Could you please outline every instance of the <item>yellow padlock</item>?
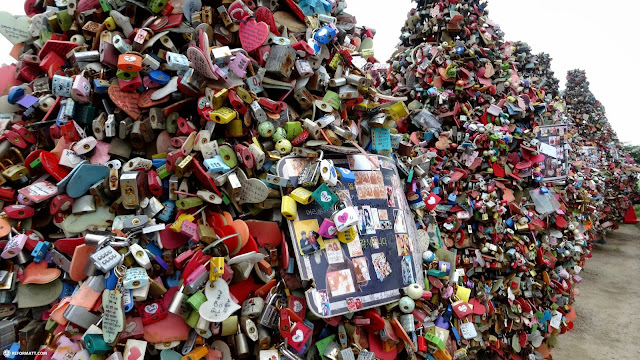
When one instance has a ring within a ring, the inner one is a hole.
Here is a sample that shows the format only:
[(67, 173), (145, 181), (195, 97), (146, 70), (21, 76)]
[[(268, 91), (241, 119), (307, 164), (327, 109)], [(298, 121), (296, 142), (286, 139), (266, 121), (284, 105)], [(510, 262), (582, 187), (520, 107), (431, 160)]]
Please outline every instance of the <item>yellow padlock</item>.
[(235, 89), (236, 93), (245, 103), (250, 104), (253, 100), (249, 92), (245, 89), (241, 87), (236, 87)]
[(112, 17), (108, 17), (104, 20), (104, 24), (109, 31), (112, 31), (116, 29), (116, 24), (113, 18)]
[(230, 108), (226, 107), (222, 107), (216, 110), (215, 110), (210, 113), (210, 119), (217, 123), (222, 124), (226, 124), (232, 121), (237, 116), (237, 112), (234, 110)]
[(289, 196), (295, 200), (297, 202), (303, 205), (306, 205), (310, 203), (314, 200), (312, 196), (313, 193), (309, 190), (305, 188), (301, 187), (298, 187), (291, 192)]
[(409, 112), (404, 102), (400, 101), (398, 101), (392, 105), (387, 108), (387, 111), (390, 116), (396, 121), (397, 121), (409, 115)]
[(216, 281), (221, 276), (224, 274), (224, 258), (222, 257), (212, 257), (210, 260), (210, 266), (209, 281), (212, 282)]
[(179, 162), (175, 169), (174, 173), (178, 178), (182, 178), (184, 175), (189, 165), (193, 159), (193, 155), (188, 155), (188, 156), (183, 159), (183, 160)]
[(191, 221), (196, 220), (194, 216), (190, 214), (181, 214), (174, 222), (171, 226), (170, 224), (170, 230), (174, 232), (180, 232), (180, 230), (184, 221)]
[(339, 241), (343, 243), (349, 243), (354, 240), (355, 240), (357, 236), (357, 232), (354, 225), (353, 227), (349, 227), (346, 231), (342, 232), (337, 232), (337, 236)]
[(224, 105), (228, 98), (228, 90), (226, 89), (222, 89), (222, 90), (215, 92), (213, 96), (212, 96), (210, 100), (210, 104), (212, 109), (215, 110), (219, 109)]
[(289, 220), (294, 221), (297, 217), (297, 205), (295, 201), (292, 197), (288, 196), (283, 196), (282, 198), (281, 211), (282, 215)]

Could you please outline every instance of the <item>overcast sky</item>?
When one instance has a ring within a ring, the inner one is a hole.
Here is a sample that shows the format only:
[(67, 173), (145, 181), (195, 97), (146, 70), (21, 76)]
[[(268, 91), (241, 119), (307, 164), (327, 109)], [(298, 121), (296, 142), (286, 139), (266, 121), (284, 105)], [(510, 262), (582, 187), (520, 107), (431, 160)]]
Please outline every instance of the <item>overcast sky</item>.
[[(489, 0), (489, 13), (491, 19), (499, 24), (505, 32), (507, 40), (520, 40), (529, 43), (535, 52), (549, 52), (553, 59), (552, 68), (564, 87), (567, 69), (581, 68), (586, 70), (591, 90), (606, 108), (608, 118), (621, 140), (640, 145), (640, 117), (637, 105), (640, 101), (632, 97), (640, 94), (637, 88), (640, 83), (640, 52), (637, 38), (640, 9), (640, 1), (548, 0), (527, 1), (519, 0)], [(376, 57), (383, 62), (393, 52), (408, 10), (416, 4), (408, 0), (347, 0), (347, 11), (357, 17), (358, 24), (377, 29), (377, 33), (374, 40)], [(24, 14), (22, 0), (0, 0), (0, 11), (8, 11), (14, 14)], [(13, 62), (8, 55), (12, 45), (0, 35), (0, 63)]]

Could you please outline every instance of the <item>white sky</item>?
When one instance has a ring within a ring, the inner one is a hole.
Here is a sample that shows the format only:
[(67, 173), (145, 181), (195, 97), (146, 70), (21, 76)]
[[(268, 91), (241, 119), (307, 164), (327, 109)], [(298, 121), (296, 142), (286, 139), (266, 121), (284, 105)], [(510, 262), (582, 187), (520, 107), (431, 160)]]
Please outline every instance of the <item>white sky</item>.
[[(535, 52), (548, 52), (553, 59), (552, 67), (563, 88), (567, 70), (581, 68), (586, 70), (591, 90), (606, 108), (608, 118), (621, 140), (640, 145), (640, 117), (636, 108), (638, 101), (632, 97), (640, 95), (637, 88), (640, 83), (640, 52), (636, 36), (638, 29), (640, 9), (640, 1), (624, 0), (607, 2), (591, 0), (489, 0), (488, 8), (491, 19), (500, 25), (506, 34), (506, 40), (521, 40), (530, 44)], [(416, 4), (408, 0), (347, 0), (347, 12), (356, 16), (359, 25), (375, 28), (377, 32), (374, 40), (376, 57), (383, 62), (393, 52), (408, 10)], [(13, 14), (24, 14), (22, 0), (0, 0), (0, 11), (7, 11)], [(12, 45), (0, 35), (0, 63), (9, 63), (13, 61), (8, 54)]]

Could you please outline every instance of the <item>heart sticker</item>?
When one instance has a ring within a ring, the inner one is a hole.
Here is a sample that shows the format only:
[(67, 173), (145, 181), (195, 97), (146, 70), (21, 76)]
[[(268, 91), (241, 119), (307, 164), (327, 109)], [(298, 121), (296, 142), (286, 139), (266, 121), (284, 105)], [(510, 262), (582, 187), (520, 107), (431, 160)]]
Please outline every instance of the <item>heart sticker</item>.
[(133, 120), (137, 120), (140, 115), (141, 110), (138, 104), (138, 100), (140, 95), (136, 92), (123, 92), (118, 85), (111, 85), (108, 90), (109, 96), (116, 106), (125, 111)]
[(326, 191), (323, 191), (321, 194), (321, 201), (326, 202), (332, 201), (330, 200), (332, 199), (331, 197)]
[(241, 307), (231, 299), (228, 284), (222, 279), (220, 278), (213, 282), (208, 282), (205, 288), (205, 293), (207, 301), (200, 306), (199, 311), (200, 316), (210, 322), (222, 322)]
[(301, 303), (301, 302), (296, 300), (294, 303), (293, 311), (297, 313), (301, 311), (303, 307)]
[(330, 226), (327, 230), (327, 232), (331, 235), (335, 235), (337, 232), (337, 228), (334, 226)]
[(2, 11), (0, 14), (0, 34), (1, 34), (14, 45), (25, 41), (31, 39), (31, 35), (29, 31), (29, 28), (31, 24), (31, 19), (27, 16), (16, 17), (8, 12)]
[(338, 216), (338, 220), (342, 223), (346, 223), (348, 219), (348, 217), (349, 217), (347, 213), (346, 212), (342, 214), (343, 215)]
[(127, 360), (135, 360), (139, 358), (140, 358), (141, 354), (140, 350), (136, 347), (132, 347), (127, 358)]
[(156, 303), (151, 303), (153, 304), (146, 305), (144, 309), (146, 313), (151, 314), (153, 314), (157, 312), (158, 308), (158, 304)]
[(303, 339), (304, 334), (303, 334), (302, 330), (298, 329), (292, 337), (292, 340), (297, 343), (301, 342)]
[(255, 19), (251, 18), (247, 18), (245, 22), (241, 23), (239, 27), (239, 34), (242, 48), (249, 52), (253, 51), (263, 45), (267, 39), (269, 34), (269, 30), (267, 24), (263, 22), (257, 23)]
[(133, 321), (126, 324), (125, 332), (130, 333), (135, 329), (137, 325), (135, 321)]
[(439, 196), (432, 192), (433, 193), (430, 193), (426, 201), (426, 207), (430, 210), (432, 210), (440, 203), (441, 199)]

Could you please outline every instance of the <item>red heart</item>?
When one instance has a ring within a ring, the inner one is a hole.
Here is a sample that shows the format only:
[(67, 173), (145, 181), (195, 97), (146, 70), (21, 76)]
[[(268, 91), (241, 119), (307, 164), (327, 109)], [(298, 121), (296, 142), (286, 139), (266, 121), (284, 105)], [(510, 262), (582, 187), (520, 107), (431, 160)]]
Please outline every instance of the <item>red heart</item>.
[(269, 31), (268, 27), (266, 23), (262, 22), (257, 23), (255, 19), (251, 18), (247, 18), (245, 22), (241, 23), (239, 27), (239, 34), (242, 46), (242, 48), (249, 52), (256, 50), (258, 48), (264, 44), (268, 37)]
[(273, 14), (269, 8), (262, 6), (255, 10), (255, 15), (257, 20), (266, 23), (269, 27), (270, 31), (277, 36), (281, 36), (281, 35), (277, 28), (275, 23)]
[(506, 174), (504, 169), (497, 163), (493, 163), (492, 166), (494, 174), (497, 177), (504, 177)]

